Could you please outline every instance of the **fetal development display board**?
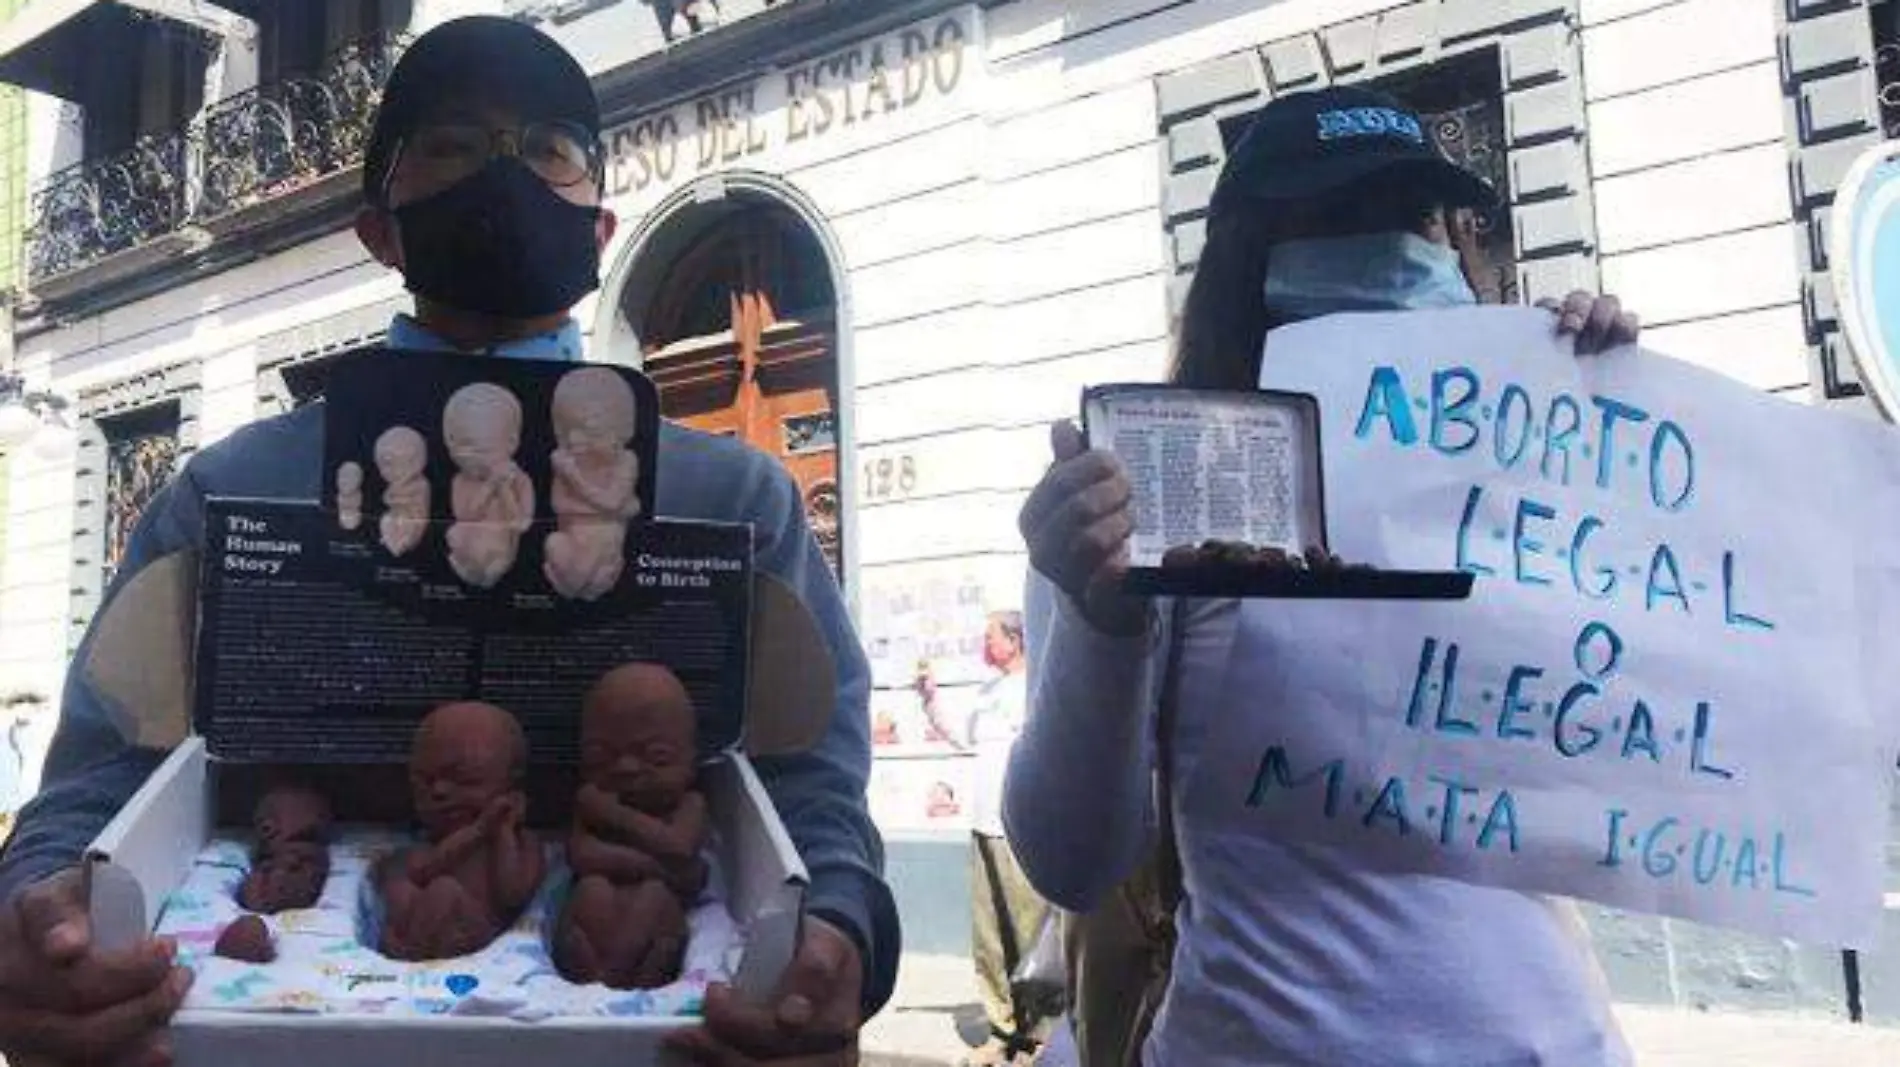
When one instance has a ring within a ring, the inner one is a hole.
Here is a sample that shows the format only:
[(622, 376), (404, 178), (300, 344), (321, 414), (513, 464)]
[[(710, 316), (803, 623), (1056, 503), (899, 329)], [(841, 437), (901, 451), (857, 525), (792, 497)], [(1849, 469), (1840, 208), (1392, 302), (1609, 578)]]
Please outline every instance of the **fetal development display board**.
[(1821, 943), (1864, 947), (1875, 937), (1900, 717), (1900, 559), (1890, 541), (1900, 519), (1900, 438), (1887, 426), (1774, 398), (1715, 374), (1635, 347), (1579, 359), (1545, 312), (1515, 308), (1335, 316), (1275, 332), (1267, 343), (1261, 386), (1315, 395), (1324, 416), (1328, 532), (1343, 559), (1394, 568), (1462, 570), (1476, 576), (1470, 600), (1450, 603), (1250, 601), (1244, 605), (1229, 691), (1247, 694), (1197, 773), (1192, 802), (1228, 831), (1349, 847), (1373, 865), (1569, 896)]

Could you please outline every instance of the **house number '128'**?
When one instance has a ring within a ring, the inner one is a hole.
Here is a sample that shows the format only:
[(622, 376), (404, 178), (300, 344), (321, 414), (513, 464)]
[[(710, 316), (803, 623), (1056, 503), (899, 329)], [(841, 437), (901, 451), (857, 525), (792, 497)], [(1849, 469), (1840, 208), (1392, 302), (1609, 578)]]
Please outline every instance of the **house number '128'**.
[(918, 473), (915, 457), (906, 454), (895, 458), (888, 456), (865, 462), (864, 467), (864, 481), (866, 497), (871, 500), (886, 500), (910, 495), (917, 489)]

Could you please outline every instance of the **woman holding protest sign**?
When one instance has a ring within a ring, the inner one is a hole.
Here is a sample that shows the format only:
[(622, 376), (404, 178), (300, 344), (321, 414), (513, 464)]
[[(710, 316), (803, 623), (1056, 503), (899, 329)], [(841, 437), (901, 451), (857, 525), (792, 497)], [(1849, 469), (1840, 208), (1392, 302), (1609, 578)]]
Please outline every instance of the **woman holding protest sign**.
[[(1273, 839), (1246, 826), (1196, 782), (1196, 770), (1222, 746), (1219, 723), (1244, 713), (1256, 690), (1258, 651), (1237, 643), (1247, 612), (1273, 612), (1273, 601), (1144, 601), (1116, 591), (1132, 527), (1129, 483), (1112, 457), (1085, 449), (1076, 427), (1054, 427), (1055, 462), (1026, 503), (1020, 521), (1033, 565), (1028, 598), (1031, 712), (1011, 760), (1003, 822), (1030, 880), (1046, 898), (1090, 922), (1129, 907), (1126, 884), (1158, 884), (1174, 929), (1170, 981), (1138, 1050), (1126, 1049), (1127, 1027), (1077, 1034), (1087, 1067), (1357, 1063), (1622, 1065), (1630, 1061), (1587, 949), (1559, 905), (1521, 893), (1375, 870), (1348, 853)], [(1202, 389), (1255, 389), (1269, 329), (1341, 311), (1425, 309), (1475, 304), (1469, 211), (1493, 196), (1486, 183), (1440, 156), (1415, 113), (1378, 93), (1342, 88), (1283, 97), (1268, 106), (1233, 153), (1214, 195), (1206, 244), (1180, 325), (1173, 381)], [(1580, 356), (1635, 340), (1638, 324), (1611, 298), (1576, 294), (1550, 308)], [(1089, 1015), (1092, 981), (1084, 945), (1076, 1012)], [(1130, 999), (1127, 988), (1102, 990), (1122, 1018)], [(1171, 883), (1185, 900), (1172, 907)]]

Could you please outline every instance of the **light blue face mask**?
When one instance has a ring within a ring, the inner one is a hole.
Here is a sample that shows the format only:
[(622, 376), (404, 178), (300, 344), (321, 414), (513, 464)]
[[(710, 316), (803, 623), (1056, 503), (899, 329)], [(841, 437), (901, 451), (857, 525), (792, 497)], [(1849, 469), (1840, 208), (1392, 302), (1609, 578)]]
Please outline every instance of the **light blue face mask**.
[(1263, 295), (1269, 312), (1296, 322), (1338, 312), (1409, 310), (1473, 305), (1477, 299), (1463, 274), (1458, 252), (1405, 231), (1336, 237), (1292, 240), (1271, 247)]

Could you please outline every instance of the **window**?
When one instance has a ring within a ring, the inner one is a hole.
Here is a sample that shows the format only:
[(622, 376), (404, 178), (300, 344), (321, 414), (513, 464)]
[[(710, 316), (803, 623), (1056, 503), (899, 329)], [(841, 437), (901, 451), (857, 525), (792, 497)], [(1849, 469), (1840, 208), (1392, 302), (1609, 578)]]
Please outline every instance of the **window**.
[(294, 357), (260, 364), (257, 377), (257, 417), (263, 418), (286, 414), (322, 400), (326, 391), (328, 379), (339, 355), (359, 350), (361, 344), (376, 342), (380, 336), (363, 336), (356, 343), (327, 347), (314, 353), (307, 350)]
[(270, 84), (294, 78), (321, 77), (338, 49), (381, 33), (401, 31), (410, 21), (412, 0), (330, 0), (326, 2), (276, 3), (264, 7), (259, 14), (259, 60), (260, 84)]
[(315, 402), (322, 398), (330, 371), (334, 364), (334, 357), (324, 357), (305, 361), (284, 368), (282, 373), (290, 398), (290, 408), (294, 410)]
[(259, 15), (259, 69), (261, 82), (274, 82), (290, 77), (312, 75), (321, 67), (327, 48), (325, 27), (328, 5), (315, 3), (272, 4)]
[(1869, 10), (1874, 41), (1876, 78), (1881, 125), (1885, 136), (1889, 138), (1900, 137), (1900, 0), (1876, 0)]
[(162, 19), (104, 23), (95, 43), (99, 54), (113, 57), (113, 62), (86, 65), (80, 98), (85, 111), (84, 150), (86, 160), (96, 160), (126, 152), (141, 138), (176, 133), (203, 104), (204, 76), (212, 42), (203, 32)]
[(137, 523), (147, 505), (170, 478), (180, 452), (178, 404), (166, 403), (110, 419), (101, 424), (106, 443), (104, 582), (109, 584), (122, 558)]
[[(1509, 176), (1506, 165), (1503, 107), (1494, 68), (1473, 79), (1471, 68), (1489, 65), (1452, 63), (1433, 70), (1429, 75), (1441, 75), (1414, 85), (1393, 85), (1391, 90), (1419, 110), (1440, 147), (1454, 161), (1487, 179), (1507, 199), (1509, 194)], [(1478, 260), (1475, 272), (1482, 301), (1503, 305), (1517, 302), (1519, 296), (1510, 206), (1507, 202), (1475, 214)]]

